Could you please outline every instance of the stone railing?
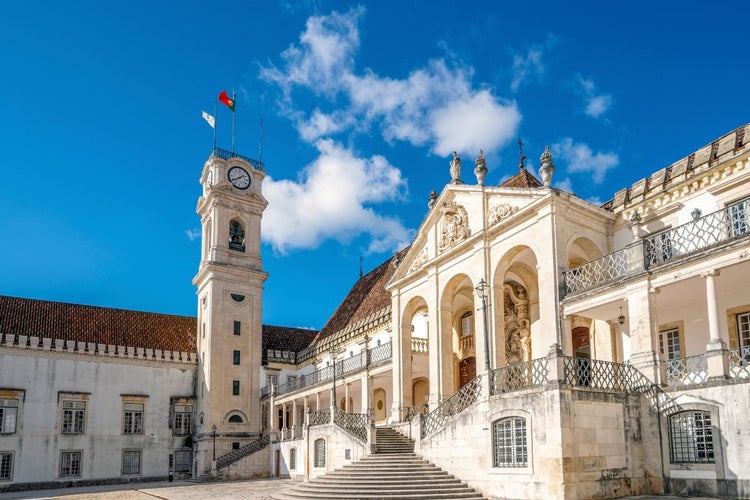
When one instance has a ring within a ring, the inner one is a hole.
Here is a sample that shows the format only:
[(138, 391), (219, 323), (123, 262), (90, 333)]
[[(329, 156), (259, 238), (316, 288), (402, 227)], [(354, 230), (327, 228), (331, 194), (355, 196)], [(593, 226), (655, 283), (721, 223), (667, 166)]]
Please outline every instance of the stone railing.
[(478, 401), (481, 395), (482, 383), (482, 375), (479, 375), (465, 385), (457, 392), (438, 406), (424, 418), (421, 428), (421, 438), (423, 439), (427, 436), (432, 434), (446, 425), (446, 423), (454, 419), (457, 415), (470, 406)]
[(412, 337), (411, 342), (411, 348), (412, 352), (417, 353), (427, 353), (429, 349), (428, 339), (416, 338)]
[(750, 347), (743, 347), (729, 350), (729, 370), (731, 378), (750, 378)]
[(347, 431), (357, 438), (367, 444), (367, 438), (368, 430), (371, 426), (372, 422), (368, 414), (364, 413), (350, 413), (342, 411), (338, 408), (334, 408), (334, 414), (333, 423), (338, 426)]
[(474, 345), (474, 335), (466, 335), (458, 338), (458, 342), (460, 351), (465, 352), (469, 351)]
[[(379, 346), (373, 347), (366, 352), (362, 352), (356, 355), (336, 362), (336, 377), (347, 375), (363, 370), (369, 366), (373, 366), (384, 363), (389, 362), (391, 358), (391, 341)], [(293, 392), (316, 385), (320, 383), (332, 381), (333, 377), (333, 367), (329, 366), (318, 369), (310, 374), (301, 375), (292, 381), (277, 386), (275, 393), (278, 396)], [(270, 385), (261, 389), (261, 396), (264, 397), (271, 395)]]
[(134, 359), (164, 362), (193, 364), (197, 362), (196, 353), (143, 348), (139, 347), (95, 343), (20, 335), (0, 334), (0, 347), (14, 348), (31, 350), (96, 356), (113, 358)]
[(750, 236), (750, 198), (676, 227), (652, 234), (627, 247), (564, 272), (564, 294), (569, 295), (589, 290), (679, 259), (716, 246)]
[(223, 455), (216, 460), (216, 464), (217, 470), (224, 468), (247, 456), (257, 452), (266, 447), (270, 442), (270, 436), (263, 436), (258, 440), (248, 444), (240, 448)]
[(524, 362), (516, 363), (511, 365), (491, 370), (490, 375), (490, 395), (495, 395), (524, 389), (534, 387), (539, 387), (546, 384), (548, 376), (547, 357)]
[(676, 387), (703, 383), (708, 380), (708, 365), (705, 353), (698, 355), (662, 361), (664, 362), (666, 373), (666, 379), (668, 387)]

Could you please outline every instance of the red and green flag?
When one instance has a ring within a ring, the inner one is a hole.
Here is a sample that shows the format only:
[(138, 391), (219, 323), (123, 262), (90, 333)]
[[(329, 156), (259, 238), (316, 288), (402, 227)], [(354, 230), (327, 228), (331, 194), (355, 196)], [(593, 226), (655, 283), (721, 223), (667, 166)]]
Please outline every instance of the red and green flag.
[(225, 90), (222, 90), (217, 99), (231, 109), (232, 112), (236, 111), (235, 110), (235, 101), (234, 99), (229, 97)]

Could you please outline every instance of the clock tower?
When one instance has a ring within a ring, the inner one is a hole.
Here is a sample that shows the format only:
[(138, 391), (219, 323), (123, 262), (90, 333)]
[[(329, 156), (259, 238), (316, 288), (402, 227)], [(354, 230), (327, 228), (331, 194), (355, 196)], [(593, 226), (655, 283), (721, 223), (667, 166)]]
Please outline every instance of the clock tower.
[(197, 333), (198, 368), (196, 382), (196, 419), (194, 427), (197, 474), (202, 474), (211, 469), (213, 460), (230, 451), (238, 442), (240, 447), (260, 437), (260, 403), (262, 343), (262, 286), (268, 275), (263, 270), (260, 249), (261, 217), (267, 203), (262, 194), (262, 181), (265, 175), (262, 163), (216, 147), (203, 167), (200, 179), (203, 192), (198, 201), (196, 210), (201, 219), (202, 231), (201, 261), (198, 272), (193, 280), (198, 296)]

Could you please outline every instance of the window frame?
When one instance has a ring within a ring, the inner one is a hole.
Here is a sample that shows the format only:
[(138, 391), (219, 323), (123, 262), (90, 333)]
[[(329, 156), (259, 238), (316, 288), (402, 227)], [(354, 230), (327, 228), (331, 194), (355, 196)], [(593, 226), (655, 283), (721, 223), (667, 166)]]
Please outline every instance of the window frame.
[(145, 426), (145, 402), (123, 401), (122, 420), (122, 433), (125, 435), (143, 435)]
[[(143, 454), (141, 449), (123, 449), (121, 456), (121, 475), (126, 476), (137, 476), (142, 474), (143, 462)], [(126, 472), (126, 466), (132, 466), (132, 463), (126, 463), (126, 454), (134, 454), (138, 457), (137, 466), (138, 469), (137, 472), (132, 472), (129, 468)]]
[[(190, 473), (192, 464), (192, 450), (189, 448), (180, 449), (174, 450), (174, 473)], [(177, 459), (181, 455), (186, 455), (188, 459)], [(179, 465), (184, 463), (185, 465), (184, 469)]]
[(241, 330), (242, 322), (238, 320), (233, 320), (233, 335), (236, 336), (241, 336)]
[[(708, 464), (713, 465), (717, 463), (718, 450), (713, 439), (713, 427), (712, 412), (704, 409), (687, 409), (670, 415), (667, 421), (669, 449), (669, 462), (673, 465), (685, 465)], [(682, 425), (681, 435), (674, 435), (678, 425)]]
[[(530, 455), (529, 451), (527, 418), (519, 415), (508, 415), (497, 419), (492, 422), (491, 432), (492, 450), (492, 467), (495, 469), (525, 469), (529, 467), (529, 459)], [(501, 428), (506, 423), (510, 426), (506, 429)], [(505, 439), (508, 439), (508, 443), (500, 442)], [(508, 457), (510, 457), (509, 461), (503, 459)], [(521, 439), (520, 443), (516, 440)]]
[(313, 454), (313, 468), (326, 468), (326, 440), (323, 438), (319, 438), (314, 441)]
[(231, 250), (245, 253), (246, 230), (242, 221), (235, 217), (230, 220), (228, 231), (229, 236), (228, 241), (228, 248)]
[[(9, 481), (13, 481), (14, 463), (14, 456), (15, 452), (12, 450), (0, 450), (0, 482)], [(6, 474), (4, 474), (4, 470), (8, 470)], [(7, 462), (7, 468), (4, 466)]]
[(238, 380), (233, 380), (232, 383), (232, 395), (235, 396), (240, 396), (240, 381)]
[[(465, 338), (474, 335), (474, 320), (475, 322), (473, 311), (468, 310), (462, 313), (459, 317), (459, 338)], [(468, 328), (465, 330), (464, 328), (465, 324)]]
[[(64, 435), (85, 435), (87, 426), (86, 424), (88, 401), (85, 399), (73, 398), (61, 399), (60, 412), (60, 433)], [(66, 414), (70, 412), (70, 419), (67, 423)], [(80, 412), (80, 418), (76, 417)]]
[[(81, 477), (82, 469), (83, 450), (60, 450), (60, 460), (58, 472), (60, 478)], [(63, 469), (66, 465), (66, 457), (68, 457), (68, 469), (72, 469), (73, 462), (71, 459), (77, 455), (77, 474), (69, 470), (66, 474)]]
[(297, 454), (297, 450), (295, 447), (291, 447), (289, 451), (289, 471), (296, 470)]
[[(8, 398), (2, 397), (0, 400), (0, 435), (6, 436), (7, 435), (13, 435), (17, 433), (21, 402), (18, 398)], [(6, 429), (10, 420), (12, 414), (12, 420), (13, 428), (11, 431), (7, 431)]]
[(173, 404), (172, 427), (172, 436), (189, 436), (192, 432), (192, 421), (193, 405)]
[(235, 349), (232, 354), (232, 363), (235, 367), (240, 365), (241, 357), (241, 352), (242, 351)]

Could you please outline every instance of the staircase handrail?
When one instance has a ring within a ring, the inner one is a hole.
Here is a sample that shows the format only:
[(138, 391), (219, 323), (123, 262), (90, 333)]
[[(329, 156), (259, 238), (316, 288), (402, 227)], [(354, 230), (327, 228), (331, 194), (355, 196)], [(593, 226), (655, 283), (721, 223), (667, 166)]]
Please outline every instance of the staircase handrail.
[(478, 375), (460, 389), (453, 395), (438, 406), (424, 418), (421, 428), (421, 438), (423, 439), (428, 435), (433, 433), (444, 426), (457, 415), (470, 406), (479, 400), (482, 390), (482, 375)]
[(234, 463), (247, 456), (257, 452), (269, 445), (270, 441), (270, 436), (266, 435), (259, 439), (219, 457), (216, 461), (217, 470), (222, 469)]
[(348, 432), (361, 441), (366, 444), (367, 442), (367, 434), (371, 424), (371, 420), (368, 413), (349, 413), (339, 409), (340, 408), (334, 408), (334, 414), (333, 423), (344, 430)]

